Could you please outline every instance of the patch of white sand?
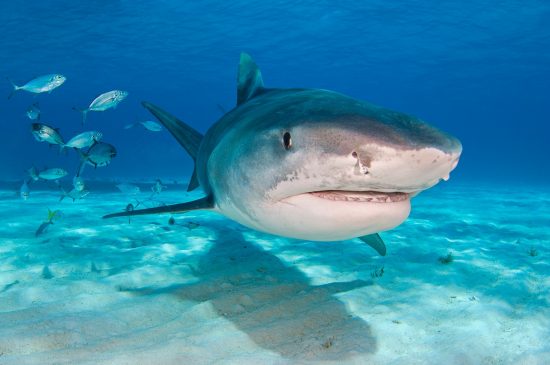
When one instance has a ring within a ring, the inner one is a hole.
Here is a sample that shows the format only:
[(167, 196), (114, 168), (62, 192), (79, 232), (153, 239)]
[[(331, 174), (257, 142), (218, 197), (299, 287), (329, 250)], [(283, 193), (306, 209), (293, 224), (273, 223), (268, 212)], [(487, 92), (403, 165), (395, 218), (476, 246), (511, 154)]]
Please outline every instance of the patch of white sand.
[[(176, 217), (177, 225), (168, 225), (168, 216), (135, 217), (129, 224), (127, 219), (101, 220), (103, 214), (123, 209), (128, 203), (121, 194), (96, 192), (78, 203), (58, 202), (56, 192), (33, 192), (28, 202), (7, 193), (1, 194), (0, 259), (0, 364), (393, 364), (546, 364), (550, 358), (550, 281), (549, 246), (550, 206), (535, 204), (534, 197), (548, 201), (548, 192), (483, 191), (476, 187), (448, 185), (443, 189), (426, 192), (414, 200), (412, 218), (395, 230), (382, 234), (388, 247), (388, 256), (380, 257), (358, 240), (332, 243), (291, 240), (251, 231), (211, 212), (194, 212)], [(64, 216), (37, 238), (34, 233), (46, 216), (47, 208), (61, 210)], [(166, 203), (181, 201), (182, 192), (172, 191), (160, 195)], [(443, 265), (437, 258), (452, 252), (453, 262)], [(531, 248), (536, 249), (536, 256), (528, 255)]]

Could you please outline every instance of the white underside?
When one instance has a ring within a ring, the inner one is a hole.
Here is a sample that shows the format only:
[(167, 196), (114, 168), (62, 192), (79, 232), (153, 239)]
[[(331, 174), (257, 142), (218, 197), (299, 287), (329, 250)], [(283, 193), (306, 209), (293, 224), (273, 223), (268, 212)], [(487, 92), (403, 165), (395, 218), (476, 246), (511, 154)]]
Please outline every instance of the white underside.
[(410, 212), (410, 199), (394, 202), (377, 203), (379, 202), (336, 201), (322, 198), (307, 193), (291, 197), (277, 203), (273, 204), (255, 212), (255, 219), (253, 220), (237, 211), (222, 211), (225, 215), (245, 225), (267, 233), (293, 238), (318, 241), (334, 241), (350, 239), (391, 229), (402, 223), (408, 216)]

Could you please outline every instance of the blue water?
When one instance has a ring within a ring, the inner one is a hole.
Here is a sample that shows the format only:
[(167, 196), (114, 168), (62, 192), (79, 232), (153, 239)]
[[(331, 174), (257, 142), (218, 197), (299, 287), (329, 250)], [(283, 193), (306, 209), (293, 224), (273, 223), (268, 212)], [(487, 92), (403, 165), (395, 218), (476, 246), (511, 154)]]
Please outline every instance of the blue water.
[[(548, 141), (550, 109), (550, 6), (546, 1), (521, 2), (459, 1), (455, 2), (397, 1), (341, 2), (307, 1), (233, 2), (206, 1), (182, 4), (177, 1), (102, 1), (78, 2), (56, 0), (49, 1), (5, 2), (0, 13), (0, 74), (21, 82), (41, 74), (58, 72), (68, 77), (67, 83), (51, 94), (35, 97), (22, 93), (9, 100), (0, 101), (0, 121), (5, 137), (0, 147), (1, 177), (19, 179), (33, 163), (39, 167), (61, 165), (72, 170), (77, 163), (76, 156), (59, 157), (56, 151), (33, 141), (24, 112), (29, 104), (38, 99), (43, 110), (43, 118), (60, 128), (65, 139), (81, 130), (78, 114), (70, 109), (74, 106), (85, 106), (99, 93), (116, 88), (130, 91), (130, 97), (115, 110), (91, 115), (87, 127), (102, 130), (106, 140), (118, 146), (119, 154), (111, 166), (97, 171), (96, 177), (189, 176), (192, 162), (168, 133), (150, 134), (138, 129), (126, 131), (124, 125), (150, 116), (138, 103), (142, 100), (153, 101), (203, 132), (221, 116), (217, 104), (229, 109), (235, 104), (237, 63), (240, 51), (250, 52), (261, 69), (268, 87), (314, 87), (331, 89), (390, 108), (413, 114), (460, 138), (464, 146), (463, 156), (453, 178), (471, 181), (487, 180), (513, 184), (528, 181), (547, 184), (550, 178)], [(8, 95), (11, 85), (6, 81), (0, 85), (0, 93)]]
[[(214, 364), (547, 364), (550, 357), (550, 189), (550, 26), (550, 3), (543, 1), (288, 1), (102, 1), (4, 1), (0, 15), (0, 210), (0, 364)], [(416, 116), (461, 139), (464, 151), (451, 179), (415, 197), (410, 218), (397, 228), (381, 234), (389, 252), (382, 258), (360, 241), (316, 242), (288, 239), (250, 230), (216, 213), (201, 211), (175, 216), (175, 224), (169, 224), (167, 215), (101, 220), (101, 215), (123, 210), (129, 202), (147, 207), (192, 200), (200, 193), (184, 191), (192, 169), (192, 161), (168, 132), (153, 133), (142, 128), (123, 129), (128, 124), (152, 118), (139, 102), (151, 101), (203, 132), (236, 103), (236, 73), (240, 52), (252, 54), (268, 87), (305, 87), (329, 89)], [(91, 193), (80, 201), (59, 200), (60, 192), (53, 183), (34, 182), (26, 202), (16, 193), (31, 166), (66, 168), (70, 174), (61, 182), (67, 189), (79, 163), (77, 153), (62, 154), (33, 138), (25, 111), (33, 103), (39, 101), (43, 122), (59, 128), (65, 140), (84, 130), (99, 130), (119, 153), (108, 167), (87, 168), (84, 176)], [(22, 91), (7, 100), (11, 87), (5, 76), (20, 84), (36, 76), (61, 72), (68, 81), (50, 94), (33, 95)], [(130, 93), (117, 109), (89, 114), (85, 127), (74, 107), (85, 107), (100, 93), (116, 88)], [(113, 186), (120, 181), (134, 182), (142, 191), (124, 195)], [(39, 236), (35, 233), (47, 217), (48, 209), (61, 213)], [(160, 177), (168, 189), (152, 196), (152, 181)]]

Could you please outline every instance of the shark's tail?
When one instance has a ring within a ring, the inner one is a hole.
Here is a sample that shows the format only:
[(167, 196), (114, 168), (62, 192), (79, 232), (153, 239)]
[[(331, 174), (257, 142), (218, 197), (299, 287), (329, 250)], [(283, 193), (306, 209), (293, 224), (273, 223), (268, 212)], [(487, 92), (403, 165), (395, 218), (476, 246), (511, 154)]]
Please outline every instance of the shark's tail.
[(11, 79), (7, 78), (7, 79), (11, 84), (13, 88), (13, 89), (9, 95), (8, 94), (8, 99), (12, 99), (10, 98), (19, 90), (23, 88), (21, 86), (17, 86)]
[(84, 125), (86, 121), (87, 117), (87, 113), (89, 112), (89, 108), (83, 109), (81, 109), (74, 107), (72, 109), (81, 113), (82, 113), (82, 125)]
[[(147, 102), (142, 102), (142, 105), (152, 113), (170, 132), (195, 161), (197, 157), (198, 151), (203, 138), (203, 135), (171, 114), (152, 104)], [(199, 187), (199, 182), (198, 180), (195, 165), (193, 172), (187, 191), (191, 191)]]

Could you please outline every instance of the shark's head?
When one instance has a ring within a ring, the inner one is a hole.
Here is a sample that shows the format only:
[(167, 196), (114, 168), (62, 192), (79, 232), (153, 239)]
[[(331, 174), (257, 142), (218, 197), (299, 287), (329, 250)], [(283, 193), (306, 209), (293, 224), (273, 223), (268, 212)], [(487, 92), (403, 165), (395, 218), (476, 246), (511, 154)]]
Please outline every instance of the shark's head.
[[(404, 221), (409, 214), (411, 197), (447, 178), (458, 162), (462, 148), (459, 141), (414, 117), (382, 108), (325, 90), (294, 90), (290, 91), (272, 91), (256, 97), (253, 102), (264, 104), (261, 112), (256, 111), (253, 104), (240, 111), (239, 118), (249, 118), (251, 122), (241, 129), (233, 130), (214, 152), (212, 161), (221, 161), (232, 168), (225, 173), (219, 171), (213, 187), (223, 193), (218, 201), (220, 210), (237, 220), (261, 230), (285, 236), (316, 240), (336, 240), (356, 237), (393, 228)], [(209, 166), (209, 170), (219, 170), (219, 166)]]

